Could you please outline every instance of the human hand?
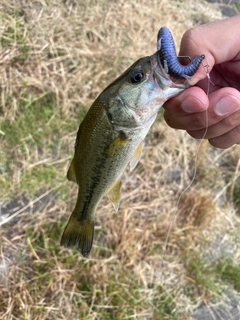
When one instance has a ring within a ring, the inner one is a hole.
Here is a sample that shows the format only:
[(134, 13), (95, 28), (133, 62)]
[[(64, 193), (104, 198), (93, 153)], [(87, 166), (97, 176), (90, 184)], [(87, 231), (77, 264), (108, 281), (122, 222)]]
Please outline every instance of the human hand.
[(193, 137), (197, 139), (202, 139), (206, 128), (206, 109), (208, 113), (208, 128), (205, 138), (209, 140), (210, 144), (216, 147), (225, 149), (230, 147), (235, 144), (240, 143), (240, 14), (230, 18), (216, 21), (188, 30), (183, 36), (181, 43), (179, 56), (187, 55), (193, 57), (200, 54), (204, 54), (207, 59), (211, 81), (209, 91), (209, 96), (206, 95), (208, 83), (205, 70), (201, 66), (191, 82), (194, 86), (186, 90), (178, 96), (167, 101), (163, 106), (165, 110), (164, 117), (169, 126), (179, 129), (184, 129)]

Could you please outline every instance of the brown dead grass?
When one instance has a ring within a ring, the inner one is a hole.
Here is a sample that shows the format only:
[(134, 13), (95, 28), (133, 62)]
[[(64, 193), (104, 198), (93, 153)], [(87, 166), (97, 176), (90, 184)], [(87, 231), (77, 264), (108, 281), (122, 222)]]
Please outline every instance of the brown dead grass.
[[(239, 225), (232, 202), (233, 189), (239, 175), (239, 149), (233, 148), (225, 152), (213, 149), (205, 142), (199, 154), (196, 179), (190, 190), (183, 196), (170, 233), (164, 257), (162, 251), (169, 228), (172, 223), (178, 197), (192, 179), (198, 143), (182, 132), (172, 130), (163, 122), (156, 122), (147, 139), (142, 160), (133, 173), (124, 175), (122, 201), (120, 211), (116, 214), (107, 200), (103, 199), (97, 211), (94, 247), (89, 259), (82, 258), (78, 252), (59, 247), (60, 235), (75, 202), (77, 187), (66, 182), (65, 177), (77, 127), (72, 121), (81, 108), (88, 107), (105, 86), (141, 56), (152, 54), (156, 49), (156, 34), (161, 26), (170, 27), (178, 44), (184, 31), (199, 21), (205, 22), (222, 17), (214, 5), (184, 1), (86, 1), (11, 1), (3, 0), (0, 5), (1, 18), (0, 35), (2, 39), (0, 57), (1, 91), (0, 113), (2, 122), (9, 121), (13, 123), (19, 119), (20, 101), (31, 94), (35, 100), (48, 94), (55, 99), (56, 109), (48, 124), (60, 113), (59, 121), (63, 128), (61, 133), (57, 132), (57, 147), (53, 153), (50, 143), (56, 133), (46, 139), (46, 146), (39, 150), (37, 142), (29, 148), (23, 139), (13, 150), (9, 150), (2, 130), (1, 149), (4, 158), (9, 152), (16, 156), (3, 174), (5, 188), (1, 194), (1, 201), (7, 200), (9, 195), (22, 196), (19, 185), (25, 173), (42, 164), (55, 169), (61, 178), (56, 184), (46, 183), (44, 192), (40, 188), (37, 200), (31, 199), (24, 209), (20, 208), (15, 218), (1, 226), (0, 259), (0, 319), (189, 319), (194, 307), (203, 301), (208, 301), (213, 288), (205, 282), (201, 282), (192, 271), (195, 257), (201, 257), (217, 236), (224, 234), (227, 242), (237, 251), (236, 232)], [(30, 195), (32, 183), (30, 174), (24, 194)], [(41, 201), (41, 196), (45, 191), (50, 193)], [(54, 196), (59, 190), (66, 195)], [(25, 149), (21, 153), (22, 142)]]

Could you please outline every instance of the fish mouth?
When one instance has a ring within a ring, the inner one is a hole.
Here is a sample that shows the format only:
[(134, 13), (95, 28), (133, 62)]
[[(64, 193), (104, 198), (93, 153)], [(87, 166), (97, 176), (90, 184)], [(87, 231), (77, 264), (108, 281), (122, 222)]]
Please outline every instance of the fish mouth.
[(157, 52), (153, 54), (150, 58), (151, 65), (153, 73), (156, 79), (161, 80), (161, 83), (164, 82), (163, 79), (168, 82), (168, 81), (172, 81), (170, 79), (170, 77), (165, 70), (160, 61), (159, 54), (158, 50)]
[(190, 86), (186, 81), (187, 80), (179, 80), (171, 77), (166, 71), (160, 60), (159, 51), (156, 51), (150, 58), (151, 68), (152, 66), (153, 77), (157, 82), (159, 86), (163, 89), (172, 88), (176, 88), (180, 90), (184, 90)]

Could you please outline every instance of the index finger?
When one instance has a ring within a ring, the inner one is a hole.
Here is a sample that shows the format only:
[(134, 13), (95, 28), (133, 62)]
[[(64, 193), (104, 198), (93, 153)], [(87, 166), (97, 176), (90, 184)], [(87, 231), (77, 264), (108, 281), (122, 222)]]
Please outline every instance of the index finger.
[[(240, 48), (239, 44), (240, 34), (240, 15), (237, 15), (230, 18), (219, 20), (190, 29), (186, 31), (182, 38), (180, 48), (179, 56), (188, 56), (193, 57), (197, 55), (204, 54), (206, 58), (209, 65), (209, 73), (214, 65), (228, 61), (240, 59)], [(192, 85), (197, 83), (200, 80), (206, 78), (206, 72), (204, 68), (200, 68), (196, 74), (193, 78)]]

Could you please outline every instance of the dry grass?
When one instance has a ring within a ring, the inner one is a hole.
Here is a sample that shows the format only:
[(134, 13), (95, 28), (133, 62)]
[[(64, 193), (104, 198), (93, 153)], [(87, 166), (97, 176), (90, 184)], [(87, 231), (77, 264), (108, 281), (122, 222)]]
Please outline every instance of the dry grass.
[[(173, 220), (178, 196), (191, 180), (198, 143), (182, 132), (171, 130), (162, 120), (155, 123), (146, 141), (144, 153), (140, 163), (133, 173), (124, 175), (122, 203), (118, 213), (114, 212), (107, 199), (103, 199), (97, 212), (94, 247), (89, 259), (83, 259), (77, 251), (60, 248), (59, 242), (62, 231), (75, 202), (77, 188), (64, 179), (72, 152), (77, 128), (86, 110), (104, 87), (139, 57), (151, 54), (156, 50), (156, 33), (163, 24), (171, 29), (178, 44), (183, 32), (196, 23), (209, 21), (221, 17), (216, 5), (186, 1), (86, 1), (14, 1), (2, 0), (0, 6), (0, 36), (1, 40), (0, 63), (1, 84), (0, 121), (0, 185), (2, 206), (1, 210), (0, 251), (0, 319), (190, 319), (194, 308), (202, 302), (209, 303), (212, 299), (223, 300), (222, 294), (226, 289), (239, 291), (239, 219), (235, 212), (239, 210), (240, 186), (239, 149), (235, 147), (226, 151), (213, 149), (207, 143), (203, 143), (200, 151), (195, 182), (180, 202), (177, 217)], [(164, 257), (162, 253), (167, 233), (173, 221)]]

